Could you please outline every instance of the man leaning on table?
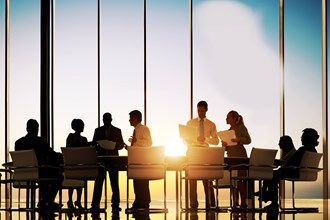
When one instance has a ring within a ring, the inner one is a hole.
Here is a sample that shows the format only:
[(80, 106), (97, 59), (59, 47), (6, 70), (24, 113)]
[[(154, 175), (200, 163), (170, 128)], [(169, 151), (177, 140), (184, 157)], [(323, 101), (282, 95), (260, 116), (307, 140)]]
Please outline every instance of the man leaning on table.
[[(219, 141), (217, 134), (216, 124), (210, 120), (206, 118), (206, 113), (208, 110), (208, 105), (206, 101), (199, 101), (197, 107), (198, 117), (188, 121), (187, 126), (193, 127), (197, 127), (199, 132), (199, 136), (197, 137), (196, 141), (188, 144), (190, 146), (194, 146), (209, 147), (209, 144), (214, 145), (218, 145)], [(190, 190), (190, 207), (193, 209), (197, 209), (199, 204), (197, 198), (197, 180), (189, 180)], [(206, 201), (206, 208), (215, 207), (215, 200), (214, 191), (210, 188), (210, 198), (208, 198), (208, 180), (203, 180), (203, 183)]]
[[(134, 127), (134, 130), (131, 142), (131, 146), (129, 147), (151, 147), (152, 145), (152, 140), (149, 128), (141, 123), (142, 119), (142, 114), (139, 110), (134, 110), (129, 113), (129, 119), (130, 125)], [(135, 195), (135, 199), (134, 201), (131, 209), (148, 208), (151, 201), (150, 194), (149, 185), (149, 181), (147, 180), (138, 180), (134, 179), (133, 182), (134, 191)]]

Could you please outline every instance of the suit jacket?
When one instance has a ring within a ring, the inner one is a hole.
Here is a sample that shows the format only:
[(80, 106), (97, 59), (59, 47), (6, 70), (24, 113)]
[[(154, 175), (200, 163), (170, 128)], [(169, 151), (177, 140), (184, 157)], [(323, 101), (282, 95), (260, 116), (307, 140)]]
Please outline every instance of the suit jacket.
[[(122, 149), (124, 147), (124, 143), (121, 131), (120, 129), (116, 127), (111, 125), (110, 130), (110, 134), (108, 139), (106, 136), (106, 132), (107, 128), (104, 126), (97, 128), (95, 130), (93, 138), (93, 142), (96, 147), (98, 155), (119, 155), (118, 152), (118, 150)], [(106, 140), (106, 139), (110, 141), (116, 142), (116, 149), (114, 150), (106, 150), (100, 147), (96, 142), (97, 141), (102, 140)]]

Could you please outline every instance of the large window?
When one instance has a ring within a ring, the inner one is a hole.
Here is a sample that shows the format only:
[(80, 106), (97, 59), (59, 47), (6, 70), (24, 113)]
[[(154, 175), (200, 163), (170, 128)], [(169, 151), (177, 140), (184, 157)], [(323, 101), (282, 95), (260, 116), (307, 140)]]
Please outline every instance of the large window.
[[(319, 140), (320, 144), (317, 148), (318, 152), (322, 152), (322, 69), (321, 18), (321, 1), (305, 0), (303, 2), (298, 0), (288, 0), (285, 6), (285, 90), (286, 134), (290, 135), (293, 139), (297, 149), (301, 146), (301, 138), (303, 128), (313, 128), (317, 130), (320, 136)], [(299, 191), (299, 195), (303, 197), (318, 196), (322, 196), (322, 175), (319, 175), (318, 181), (319, 187), (314, 189), (316, 183), (310, 184), (302, 184), (301, 187), (305, 189)], [(313, 190), (306, 190), (308, 188), (313, 188)]]
[[(144, 35), (143, 1), (127, 0), (113, 0), (111, 1), (102, 1), (101, 14), (101, 81), (100, 85), (101, 93), (100, 99), (101, 105), (101, 119), (100, 123), (102, 126), (102, 115), (106, 112), (111, 112), (113, 119), (113, 125), (122, 129), (122, 133), (125, 143), (129, 144), (128, 139), (133, 133), (134, 128), (129, 125), (129, 112), (136, 109), (141, 111), (144, 119)], [(125, 149), (119, 152), (121, 155), (126, 154)]]
[(206, 100), (209, 105), (207, 116), (216, 123), (218, 131), (230, 128), (226, 124), (226, 116), (229, 111), (234, 110), (241, 114), (252, 138), (252, 144), (245, 146), (249, 154), (252, 147), (277, 148), (280, 131), (280, 95), (280, 81), (278, 46), (278, 1), (255, 1), (194, 1), (194, 20), (193, 27), (194, 33), (193, 55), (194, 117), (197, 117), (196, 105), (199, 100)]
[(60, 152), (60, 147), (65, 146), (66, 138), (70, 132), (74, 132), (71, 128), (71, 121), (75, 118), (79, 118), (83, 120), (85, 124), (85, 131), (81, 134), (91, 141), (95, 127), (97, 127), (97, 2), (90, 0), (75, 0), (71, 1), (61, 0), (57, 0), (55, 7), (54, 66), (54, 141), (56, 150)]
[(14, 142), (19, 138), (26, 135), (26, 123), (28, 119), (33, 118), (39, 121), (40, 115), (39, 110), (40, 112), (40, 0), (33, 0), (23, 3), (19, 0), (11, 0), (10, 3), (10, 81), (10, 88), (9, 92), (10, 96), (10, 116), (9, 120), (10, 126), (10, 150), (14, 150)]

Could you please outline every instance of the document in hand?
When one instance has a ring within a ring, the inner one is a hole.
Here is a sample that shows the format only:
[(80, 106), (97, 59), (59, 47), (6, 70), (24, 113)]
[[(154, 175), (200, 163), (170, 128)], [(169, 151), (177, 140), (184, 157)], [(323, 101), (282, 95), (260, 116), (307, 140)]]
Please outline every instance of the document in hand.
[(196, 141), (198, 134), (198, 128), (196, 127), (192, 127), (180, 124), (179, 123), (179, 128), (180, 138), (181, 138), (186, 141), (189, 142), (191, 142)]
[(114, 150), (116, 145), (116, 142), (111, 141), (107, 140), (100, 140), (96, 142), (101, 146), (99, 147), (101, 147), (107, 150)]
[(221, 131), (217, 132), (218, 135), (221, 140), (226, 142), (228, 145), (226, 146), (232, 146), (238, 144), (235, 142), (230, 141), (234, 138), (236, 138), (235, 133), (235, 131), (233, 130), (223, 130), (225, 131)]

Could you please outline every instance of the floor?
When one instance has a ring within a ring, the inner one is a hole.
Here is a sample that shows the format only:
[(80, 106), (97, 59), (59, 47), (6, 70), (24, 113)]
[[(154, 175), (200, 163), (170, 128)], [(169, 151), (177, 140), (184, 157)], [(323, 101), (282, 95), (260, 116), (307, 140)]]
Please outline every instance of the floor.
[[(252, 220), (301, 220), (324, 220), (329, 218), (327, 217), (329, 210), (325, 212), (323, 210), (323, 200), (319, 199), (315, 200), (310, 199), (308, 200), (297, 200), (296, 205), (298, 207), (319, 207), (319, 213), (256, 213), (234, 213), (229, 211), (217, 212), (205, 212), (205, 211), (185, 213), (186, 212), (177, 211), (175, 201), (167, 201), (168, 214), (161, 213), (137, 214), (125, 214), (125, 211), (114, 213), (111, 212), (110, 205), (109, 203), (105, 213), (100, 214), (101, 219), (116, 220), (121, 220), (125, 219), (128, 220), (132, 219), (141, 220), (202, 220)], [(0, 211), (0, 220), (22, 220), (35, 219), (30, 215), (25, 212), (11, 211), (13, 212)], [(57, 220), (92, 219), (90, 214), (77, 216), (66, 213), (63, 213), (54, 218)], [(162, 207), (163, 203), (159, 202), (152, 202), (150, 206), (155, 208)], [(126, 203), (120, 203), (123, 210), (126, 208)], [(220, 204), (228, 204), (227, 201), (220, 201)], [(38, 218), (38, 213), (34, 213), (37, 220)], [(2, 203), (0, 207), (4, 207)]]

